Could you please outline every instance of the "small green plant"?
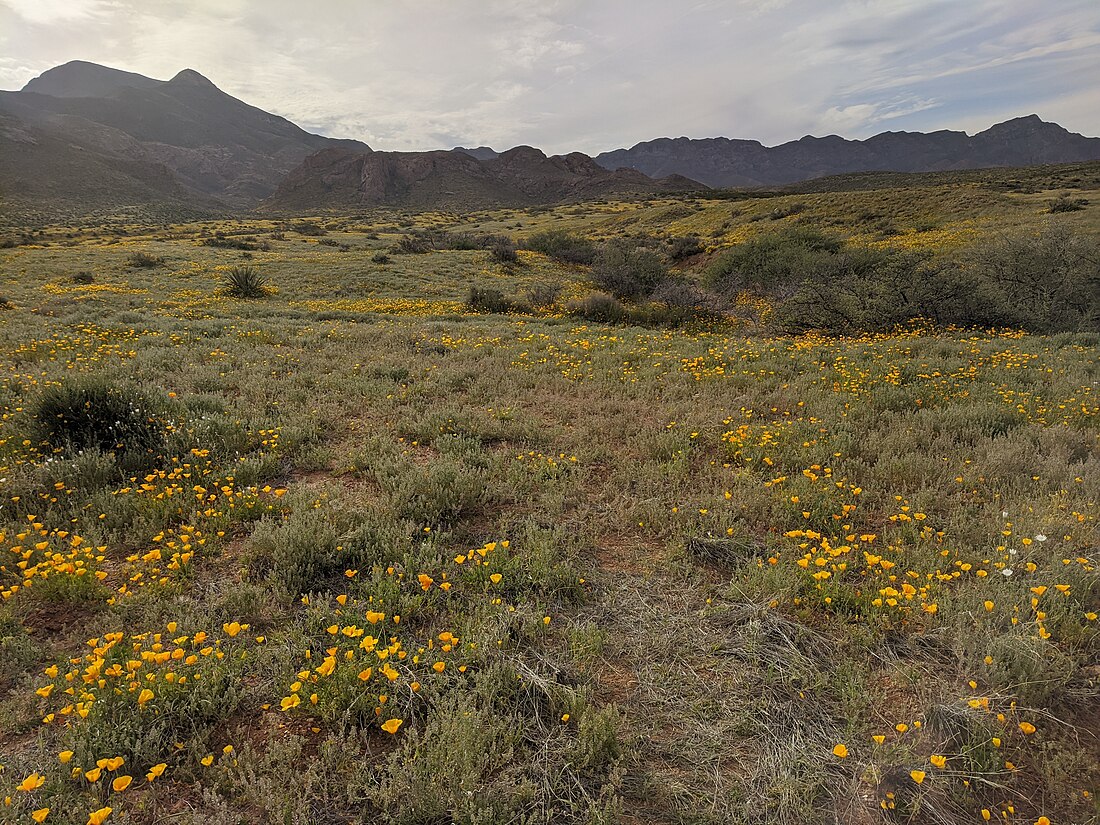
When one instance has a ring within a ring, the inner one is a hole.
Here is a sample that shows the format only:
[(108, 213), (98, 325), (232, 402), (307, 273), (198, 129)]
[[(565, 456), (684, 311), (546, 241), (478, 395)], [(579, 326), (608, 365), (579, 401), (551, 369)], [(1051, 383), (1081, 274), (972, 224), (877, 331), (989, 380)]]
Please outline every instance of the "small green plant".
[(90, 284), (94, 282), (94, 277), (92, 273), (87, 271), (77, 272), (72, 278), (72, 281), (77, 284)]
[(469, 290), (466, 305), (471, 311), (490, 313), (527, 312), (529, 308), (520, 303), (506, 297), (500, 290), (472, 285)]
[(247, 265), (238, 265), (232, 267), (226, 272), (223, 283), (223, 289), (225, 294), (231, 297), (242, 299), (256, 299), (265, 297), (270, 293), (266, 279), (255, 267)]
[(95, 450), (118, 455), (153, 456), (161, 454), (166, 446), (166, 427), (156, 406), (142, 393), (126, 386), (108, 383), (102, 380), (76, 379), (46, 389), (31, 408), (40, 438), (54, 448), (77, 452)]
[(595, 293), (579, 301), (571, 303), (567, 309), (570, 314), (576, 315), (591, 321), (603, 323), (621, 323), (626, 319), (628, 314), (625, 307), (613, 296), (602, 293)]
[[(670, 237), (667, 241), (667, 256), (673, 262), (679, 262), (700, 254), (705, 251), (705, 246), (697, 234), (687, 236), (678, 236)], [(723, 232), (719, 230), (715, 232), (719, 237)]]
[(493, 261), (498, 263), (507, 264), (518, 262), (518, 256), (515, 243), (509, 238), (505, 237), (501, 237), (493, 240), (489, 247), (490, 256)]
[(377, 252), (371, 257), (371, 261), (377, 264), (384, 265), (391, 262), (390, 256), (384, 252)]
[(1071, 198), (1067, 193), (1063, 193), (1058, 197), (1048, 202), (1048, 211), (1052, 214), (1079, 211), (1083, 210), (1090, 202), (1084, 198)]
[(539, 308), (545, 308), (554, 306), (560, 298), (563, 288), (560, 283), (549, 283), (541, 282), (533, 285), (529, 288), (526, 294), (527, 301), (531, 306)]
[(165, 263), (165, 259), (159, 256), (155, 256), (144, 252), (134, 252), (128, 257), (127, 262), (128, 266), (132, 268), (155, 268), (161, 266)]
[(578, 264), (591, 264), (596, 257), (597, 247), (591, 240), (582, 236), (573, 235), (563, 230), (551, 230), (533, 235), (523, 243), (523, 248), (539, 252), (562, 262)]

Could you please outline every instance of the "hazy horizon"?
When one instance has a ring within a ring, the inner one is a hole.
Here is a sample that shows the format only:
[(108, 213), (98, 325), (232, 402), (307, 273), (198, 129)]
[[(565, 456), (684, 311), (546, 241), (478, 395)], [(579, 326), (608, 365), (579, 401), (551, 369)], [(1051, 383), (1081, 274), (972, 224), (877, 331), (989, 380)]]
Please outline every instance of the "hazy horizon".
[(1100, 9), (1090, 0), (1059, 0), (1039, 9), (1025, 0), (977, 0), (963, 4), (946, 0), (854, 0), (823, 6), (810, 0), (699, 2), (676, 8), (655, 1), (441, 2), (418, 0), (381, 5), (332, 0), (304, 8), (288, 0), (177, 3), (164, 0), (0, 0), (0, 88), (16, 89), (51, 67), (80, 59), (164, 80), (191, 67), (229, 94), (323, 135), (359, 139), (382, 151), (533, 145), (549, 153), (606, 151), (661, 137), (750, 139), (772, 146), (808, 135), (863, 139), (885, 131), (981, 131), (995, 123), (1033, 113), (1085, 135), (1100, 135), (1100, 89), (1089, 81), (1100, 75)]

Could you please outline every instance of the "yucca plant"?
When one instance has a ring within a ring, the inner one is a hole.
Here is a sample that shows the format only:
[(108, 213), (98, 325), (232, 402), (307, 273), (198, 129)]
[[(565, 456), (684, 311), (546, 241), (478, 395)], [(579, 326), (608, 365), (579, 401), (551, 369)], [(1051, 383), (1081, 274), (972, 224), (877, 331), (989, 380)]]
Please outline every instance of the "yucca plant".
[(269, 294), (266, 280), (255, 267), (244, 265), (237, 265), (228, 270), (223, 281), (223, 291), (227, 296), (243, 299), (253, 299), (265, 297)]

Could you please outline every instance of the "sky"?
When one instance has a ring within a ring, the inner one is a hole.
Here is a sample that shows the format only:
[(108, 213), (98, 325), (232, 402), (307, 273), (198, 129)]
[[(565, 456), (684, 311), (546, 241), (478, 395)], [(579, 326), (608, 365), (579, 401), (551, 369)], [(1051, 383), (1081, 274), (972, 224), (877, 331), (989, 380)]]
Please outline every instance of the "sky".
[(1100, 136), (1100, 0), (475, 0), (0, 0), (0, 89), (16, 89), (50, 67), (78, 58), (166, 80), (185, 67), (195, 69), (231, 95), (324, 135), (360, 139), (380, 150), (418, 150), (487, 145), (499, 150), (526, 143), (552, 153), (581, 151), (592, 154), (663, 136), (752, 138), (771, 146), (809, 134), (864, 138), (883, 131), (955, 129), (974, 133), (1007, 118), (1034, 113), (1085, 135)]

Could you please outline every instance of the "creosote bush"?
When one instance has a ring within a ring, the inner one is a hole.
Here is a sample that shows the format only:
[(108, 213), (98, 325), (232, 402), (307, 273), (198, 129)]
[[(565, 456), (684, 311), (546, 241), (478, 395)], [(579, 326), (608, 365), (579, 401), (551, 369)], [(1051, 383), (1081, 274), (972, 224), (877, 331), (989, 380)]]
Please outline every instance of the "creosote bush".
[(614, 240), (601, 245), (592, 266), (592, 279), (599, 288), (619, 299), (635, 301), (649, 297), (669, 277), (665, 265), (658, 254), (651, 250), (637, 247), (628, 241)]
[(157, 406), (142, 392), (126, 386), (93, 379), (75, 379), (47, 388), (33, 405), (31, 410), (40, 437), (54, 448), (74, 452), (93, 450), (119, 455), (153, 457), (162, 453), (166, 445), (166, 424)]
[(1064, 193), (1048, 202), (1048, 210), (1051, 214), (1070, 212), (1081, 211), (1088, 205), (1089, 201), (1084, 198), (1073, 198)]
[(518, 261), (518, 257), (516, 245), (510, 238), (505, 237), (501, 237), (494, 240), (489, 247), (490, 257), (495, 262), (505, 264), (510, 264)]
[(595, 260), (597, 250), (596, 244), (587, 238), (569, 233), (563, 230), (549, 230), (531, 236), (521, 243), (523, 248), (544, 254), (554, 259), (567, 263), (588, 265)]
[(131, 254), (127, 260), (127, 264), (132, 268), (155, 268), (161, 266), (165, 263), (165, 258), (138, 251)]
[(524, 313), (530, 311), (530, 307), (505, 296), (502, 291), (492, 288), (471, 285), (465, 305), (470, 309), (477, 312), (494, 313), (504, 313), (515, 312)]

